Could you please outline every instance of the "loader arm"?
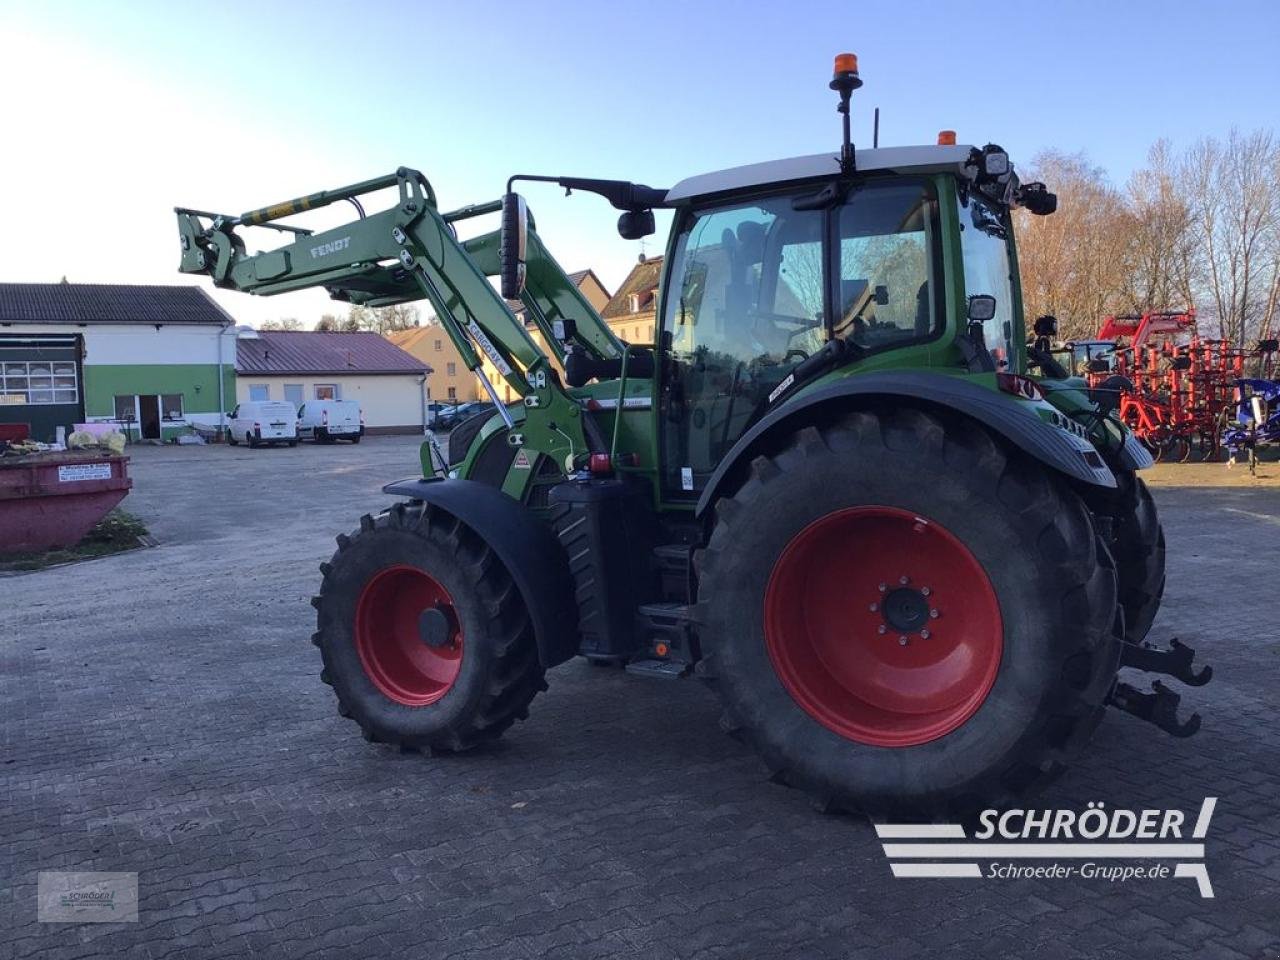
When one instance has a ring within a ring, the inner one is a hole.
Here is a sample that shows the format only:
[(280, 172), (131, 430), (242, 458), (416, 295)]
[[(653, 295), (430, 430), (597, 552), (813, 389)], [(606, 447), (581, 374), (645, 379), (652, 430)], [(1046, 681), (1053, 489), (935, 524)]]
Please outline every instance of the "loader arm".
[[(548, 455), (568, 473), (582, 465), (589, 455), (581, 404), (564, 391), (549, 358), (487, 279), (498, 272), (499, 235), (494, 232), (459, 243), (453, 223), (500, 210), (500, 202), (473, 205), (448, 213), (439, 213), (433, 188), (420, 172), (402, 167), (393, 174), (261, 208), (234, 217), (186, 208), (176, 208), (182, 251), (181, 272), (208, 274), (217, 286), (264, 296), (323, 286), (334, 299), (375, 307), (426, 298), (465, 363), (485, 387), (508, 427), (508, 443)], [(620, 357), (622, 346), (530, 229), (526, 307), (558, 360), (564, 354), (551, 326), (557, 320), (570, 320), (575, 342), (598, 357)], [(360, 217), (339, 227), (316, 233), (274, 221), (339, 202), (351, 200)], [(247, 226), (267, 227), (293, 234), (294, 241), (274, 250), (249, 254), (236, 229)], [(523, 403), (508, 409), (483, 371), (481, 354), (487, 357)], [(400, 195), (395, 206), (366, 216), (358, 197), (394, 186)]]

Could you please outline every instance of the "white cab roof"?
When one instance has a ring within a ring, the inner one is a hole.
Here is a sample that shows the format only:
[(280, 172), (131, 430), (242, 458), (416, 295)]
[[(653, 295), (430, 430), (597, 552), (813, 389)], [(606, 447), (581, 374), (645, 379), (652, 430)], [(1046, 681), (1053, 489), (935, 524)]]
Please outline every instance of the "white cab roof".
[[(667, 192), (667, 203), (678, 203), (697, 197), (748, 188), (839, 175), (840, 169), (837, 151), (747, 165), (695, 176), (682, 180)], [(960, 172), (973, 149), (970, 145), (924, 145), (855, 150), (855, 163), (859, 172), (889, 171), (908, 173)]]

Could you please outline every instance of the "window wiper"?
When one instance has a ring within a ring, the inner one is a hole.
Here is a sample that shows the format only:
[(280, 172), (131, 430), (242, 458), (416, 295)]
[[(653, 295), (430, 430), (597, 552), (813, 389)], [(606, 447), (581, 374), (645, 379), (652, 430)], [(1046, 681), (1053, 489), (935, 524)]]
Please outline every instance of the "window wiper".
[(848, 184), (841, 181), (832, 181), (814, 194), (792, 198), (791, 204), (794, 211), (806, 211), (826, 209), (843, 201)]

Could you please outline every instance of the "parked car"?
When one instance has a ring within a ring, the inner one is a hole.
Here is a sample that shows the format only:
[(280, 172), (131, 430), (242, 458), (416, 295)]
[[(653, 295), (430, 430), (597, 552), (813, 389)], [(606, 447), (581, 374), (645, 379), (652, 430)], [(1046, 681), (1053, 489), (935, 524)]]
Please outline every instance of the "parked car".
[(433, 428), (440, 430), (450, 430), (475, 415), (484, 412), (492, 413), (495, 408), (491, 402), (469, 401), (449, 408), (441, 413), (436, 419)]
[(292, 403), (285, 401), (247, 401), (236, 405), (229, 417), (229, 443), (235, 445), (243, 441), (253, 448), (263, 444), (276, 444), (285, 443), (292, 447), (298, 444), (297, 417)]
[(358, 444), (365, 430), (363, 414), (357, 401), (351, 400), (315, 400), (304, 403), (297, 412), (298, 436), (329, 444), (344, 439)]
[(427, 404), (427, 423), (428, 427), (435, 429), (439, 428), (438, 420), (442, 416), (451, 412), (456, 405), (438, 401), (432, 401)]

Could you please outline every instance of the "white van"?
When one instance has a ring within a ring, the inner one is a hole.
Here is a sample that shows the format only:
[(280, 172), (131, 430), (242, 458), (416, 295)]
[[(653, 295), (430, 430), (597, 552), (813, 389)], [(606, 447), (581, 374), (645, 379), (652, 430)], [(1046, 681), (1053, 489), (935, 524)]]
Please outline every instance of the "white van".
[(322, 443), (332, 443), (339, 439), (359, 443), (364, 431), (363, 415), (358, 402), (353, 400), (312, 400), (305, 403), (298, 409), (298, 435)]
[(293, 404), (286, 401), (247, 401), (238, 404), (230, 414), (228, 443), (235, 445), (243, 441), (251, 447), (267, 444), (287, 443), (290, 447), (298, 444), (297, 417)]

